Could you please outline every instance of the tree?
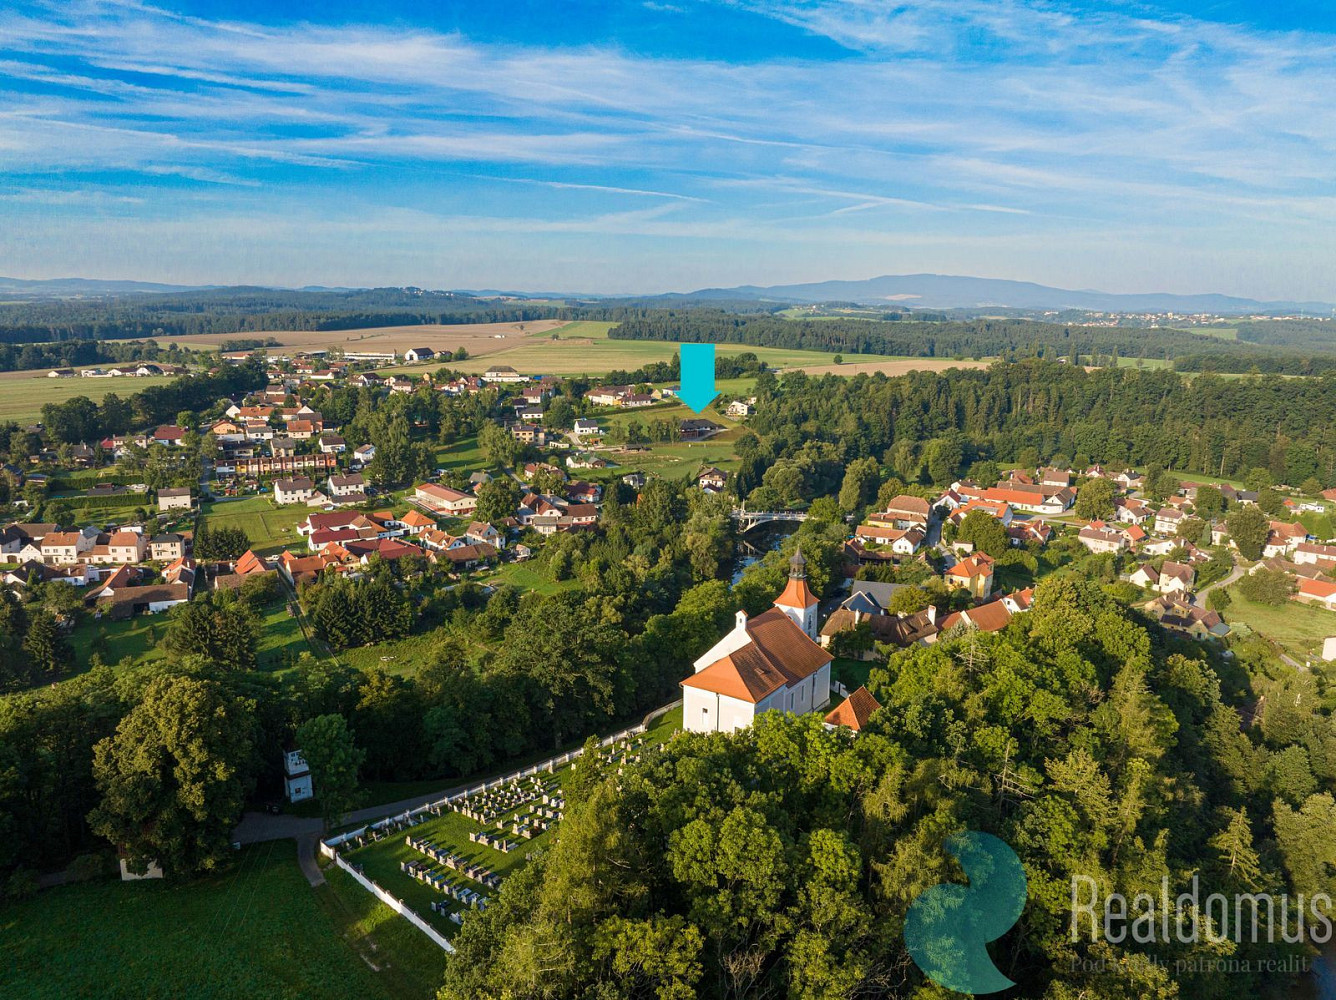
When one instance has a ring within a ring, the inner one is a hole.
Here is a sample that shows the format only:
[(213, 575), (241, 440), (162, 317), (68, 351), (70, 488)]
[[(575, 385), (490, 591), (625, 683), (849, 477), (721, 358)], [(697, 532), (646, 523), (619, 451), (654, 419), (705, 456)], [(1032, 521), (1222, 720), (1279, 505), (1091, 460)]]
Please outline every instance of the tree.
[(327, 829), (337, 825), (356, 804), (358, 789), (358, 773), (366, 757), (366, 751), (357, 748), (344, 716), (337, 714), (327, 714), (312, 718), (296, 731), (296, 742), (311, 771), (313, 790), (319, 801), (323, 820)]
[(478, 520), (493, 523), (497, 523), (508, 517), (514, 516), (520, 499), (518, 484), (508, 476), (502, 474), (480, 486), (477, 492), (478, 500), (475, 515)]
[(1250, 601), (1276, 606), (1283, 605), (1288, 601), (1296, 586), (1295, 581), (1283, 571), (1262, 568), (1244, 575), (1237, 584), (1240, 594)]
[(1209, 521), (1220, 516), (1225, 511), (1225, 499), (1223, 494), (1217, 487), (1202, 485), (1197, 488), (1194, 500), (1194, 507), (1197, 514), (1204, 519)]
[(1255, 505), (1241, 505), (1232, 510), (1225, 521), (1229, 535), (1243, 557), (1252, 561), (1260, 558), (1269, 533), (1268, 517)]
[(955, 534), (958, 540), (971, 543), (975, 549), (995, 558), (999, 557), (1008, 551), (1010, 544), (1006, 529), (1000, 520), (983, 510), (971, 510), (963, 518)]
[(875, 459), (868, 457), (855, 460), (848, 465), (839, 494), (839, 505), (844, 512), (853, 512), (865, 506), (876, 498), (880, 481), (879, 468)]
[(197, 559), (205, 561), (229, 561), (238, 558), (250, 548), (250, 540), (245, 531), (239, 526), (210, 527), (202, 521), (194, 537), (194, 554)]
[(32, 615), (22, 646), (30, 661), (32, 670), (50, 677), (58, 676), (73, 663), (73, 653), (63, 631), (49, 611), (40, 610)]
[(1073, 511), (1076, 516), (1085, 520), (1105, 520), (1113, 517), (1115, 510), (1114, 499), (1115, 491), (1113, 482), (1102, 477), (1088, 479), (1078, 489)]
[(1226, 610), (1232, 603), (1232, 598), (1227, 587), (1221, 586), (1213, 589), (1207, 595), (1206, 602), (1208, 609), (1213, 610), (1218, 612)]
[(931, 603), (931, 597), (925, 590), (916, 586), (905, 586), (895, 591), (891, 596), (887, 605), (887, 611), (892, 614), (913, 614), (923, 610)]
[(259, 637), (254, 617), (248, 605), (238, 600), (221, 604), (214, 595), (207, 594), (172, 609), (163, 646), (170, 652), (180, 656), (199, 655), (225, 669), (241, 670), (254, 668)]
[(496, 469), (510, 468), (514, 466), (522, 450), (520, 443), (503, 427), (493, 421), (482, 425), (478, 435), (478, 443), (484, 457), (490, 467)]
[(93, 775), (102, 801), (88, 816), (91, 829), (125, 851), (132, 867), (140, 871), (155, 860), (172, 876), (183, 876), (217, 867), (229, 855), (231, 832), (240, 818), (248, 789), (255, 736), (255, 701), (230, 695), (219, 682), (202, 677), (163, 675), (153, 680), (145, 690), (143, 700), (122, 719), (114, 735), (99, 742), (94, 750)]

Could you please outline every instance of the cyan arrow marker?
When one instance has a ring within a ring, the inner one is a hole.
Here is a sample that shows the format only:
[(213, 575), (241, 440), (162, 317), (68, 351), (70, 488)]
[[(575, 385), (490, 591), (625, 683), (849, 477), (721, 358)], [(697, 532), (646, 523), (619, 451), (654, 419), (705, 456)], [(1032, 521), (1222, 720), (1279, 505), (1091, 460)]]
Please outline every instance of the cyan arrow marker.
[(680, 365), (681, 387), (678, 397), (696, 413), (702, 412), (718, 395), (715, 385), (715, 344), (680, 344)]

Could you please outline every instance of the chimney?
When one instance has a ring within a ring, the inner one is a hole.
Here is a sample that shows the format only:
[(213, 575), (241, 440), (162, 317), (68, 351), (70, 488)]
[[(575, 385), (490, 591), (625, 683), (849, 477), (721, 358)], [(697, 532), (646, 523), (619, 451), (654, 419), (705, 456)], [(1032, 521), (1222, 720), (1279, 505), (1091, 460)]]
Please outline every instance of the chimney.
[(935, 626), (937, 615), (937, 609), (935, 605), (929, 604), (926, 609), (929, 622)]

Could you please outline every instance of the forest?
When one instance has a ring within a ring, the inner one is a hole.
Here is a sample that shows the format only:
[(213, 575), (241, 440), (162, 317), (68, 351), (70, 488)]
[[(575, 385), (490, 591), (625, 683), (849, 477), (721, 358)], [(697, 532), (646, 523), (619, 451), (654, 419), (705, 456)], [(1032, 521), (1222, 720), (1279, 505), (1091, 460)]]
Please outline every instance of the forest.
[(856, 459), (873, 456), (905, 482), (947, 485), (980, 459), (1031, 465), (1057, 457), (1082, 469), (1092, 462), (1118, 467), (1154, 465), (1201, 476), (1244, 478), (1251, 470), (1264, 469), (1272, 483), (1299, 484), (1312, 477), (1323, 487), (1336, 485), (1336, 378), (1288, 379), (1270, 376), (1230, 379), (1203, 375), (1191, 379), (1166, 370), (1093, 369), (1033, 360), (978, 369), (898, 376), (811, 377), (802, 373), (764, 374), (757, 379), (757, 410), (737, 448), (742, 463), (732, 486), (742, 498), (765, 486), (764, 495), (750, 502), (754, 508), (803, 502), (837, 489), (845, 466)]
[[(1129, 897), (1199, 877), (1208, 892), (1331, 893), (1336, 887), (1336, 733), (1309, 677), (1275, 669), (1262, 650), (1242, 646), (1235, 662), (1167, 638), (1093, 584), (1060, 572), (1040, 583), (1032, 610), (1001, 632), (948, 634), (931, 647), (899, 651), (871, 675), (870, 689), (884, 707), (861, 734), (824, 730), (819, 718), (769, 715), (737, 734), (682, 735), (642, 763), (610, 774), (587, 768), (555, 848), (505, 884), (496, 904), (463, 925), (440, 1000), (516, 997), (658, 998), (947, 996), (925, 981), (904, 950), (904, 913), (922, 890), (962, 878), (942, 846), (944, 837), (963, 828), (991, 832), (1014, 847), (1025, 867), (1030, 897), (1018, 924), (989, 948), (997, 967), (1019, 984), (1016, 995), (1049, 1000), (1258, 996), (1266, 984), (1288, 993), (1289, 983), (1263, 974), (1195, 975), (1176, 972), (1176, 961), (1297, 957), (1302, 945), (1260, 942), (1119, 944), (1070, 939), (1071, 880), (1082, 876)], [(1257, 726), (1240, 722), (1262, 694), (1269, 695)]]
[(1027, 358), (1068, 359), (1081, 364), (1116, 365), (1119, 359), (1171, 361), (1177, 370), (1194, 372), (1314, 374), (1336, 370), (1336, 339), (1314, 340), (1302, 349), (1216, 340), (1172, 329), (1059, 325), (1020, 319), (978, 319), (942, 322), (901, 321), (889, 322), (833, 318), (817, 320), (789, 319), (771, 315), (742, 314), (709, 308), (659, 310), (625, 318), (608, 335), (614, 339), (728, 343), (852, 354), (885, 354), (897, 356), (1017, 360)]

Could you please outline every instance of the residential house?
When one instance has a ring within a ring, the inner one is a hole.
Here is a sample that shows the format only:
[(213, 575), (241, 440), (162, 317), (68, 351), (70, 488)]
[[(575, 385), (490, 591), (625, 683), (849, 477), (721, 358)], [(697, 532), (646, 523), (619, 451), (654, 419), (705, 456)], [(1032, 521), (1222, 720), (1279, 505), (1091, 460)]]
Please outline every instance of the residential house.
[(725, 411), (728, 416), (741, 419), (752, 415), (755, 411), (753, 403), (748, 400), (734, 400), (728, 404)]
[(573, 432), (577, 437), (581, 437), (597, 435), (601, 433), (599, 425), (596, 420), (584, 418), (577, 418), (574, 422)]
[(1326, 580), (1299, 578), (1297, 582), (1297, 588), (1291, 598), (1301, 603), (1316, 604), (1330, 610), (1336, 610), (1336, 584)]
[(529, 381), (529, 377), (518, 372), (512, 367), (504, 365), (495, 365), (488, 368), (481, 378), (485, 381), (490, 382), (517, 383)]
[(959, 561), (946, 571), (946, 579), (949, 584), (967, 589), (976, 599), (986, 598), (992, 592), (994, 559), (983, 553), (975, 553)]
[(697, 481), (701, 489), (709, 493), (719, 493), (724, 489), (727, 479), (727, 474), (715, 467), (709, 466), (700, 471), (697, 477)]
[(1125, 533), (1112, 528), (1099, 521), (1092, 521), (1088, 526), (1081, 529), (1078, 533), (1078, 541), (1093, 553), (1118, 553), (1128, 546), (1128, 537)]
[(414, 501), (432, 511), (453, 516), (464, 516), (473, 512), (477, 505), (477, 498), (473, 495), (436, 484), (422, 484), (415, 487)]
[(1332, 545), (1304, 542), (1300, 542), (1295, 546), (1293, 557), (1294, 563), (1317, 565), (1329, 568), (1336, 567), (1336, 546)]
[(323, 432), (319, 438), (319, 449), (322, 453), (331, 454), (339, 454), (344, 453), (347, 449), (346, 441), (343, 437), (331, 432)]
[(931, 504), (925, 499), (904, 494), (891, 498), (884, 511), (868, 515), (868, 522), (875, 524), (887, 524), (895, 528), (926, 528), (931, 514)]
[(364, 466), (368, 464), (374, 459), (376, 451), (375, 446), (371, 444), (365, 444), (353, 450), (353, 461), (358, 464)]
[(273, 482), (274, 498), (276, 504), (285, 505), (308, 502), (313, 496), (315, 492), (314, 482), (308, 477), (302, 476), (293, 478), (277, 479)]
[(171, 447), (183, 446), (185, 437), (188, 432), (185, 428), (173, 425), (164, 425), (157, 428), (152, 435), (152, 443), (162, 444)]
[(710, 420), (701, 418), (681, 419), (679, 426), (680, 439), (684, 441), (702, 440), (708, 438), (724, 428)]
[(404, 358), (406, 362), (414, 363), (428, 361), (434, 358), (437, 354), (433, 349), (425, 347), (418, 347), (416, 348), (411, 348), (404, 353)]
[(89, 552), (96, 543), (96, 535), (92, 536), (80, 531), (55, 531), (47, 534), (41, 539), (39, 549), (41, 562), (54, 565), (70, 565), (82, 561), (84, 553)]
[(185, 557), (185, 542), (182, 535), (175, 533), (164, 533), (151, 538), (149, 542), (149, 551), (151, 558), (155, 561), (171, 561)]
[(361, 473), (352, 473), (345, 475), (331, 475), (328, 480), (329, 496), (337, 502), (352, 503), (361, 503), (366, 502), (368, 498), (365, 490), (366, 482)]
[(188, 510), (192, 505), (192, 496), (190, 487), (181, 487), (179, 488), (165, 488), (158, 491), (157, 498), (158, 510), (162, 512), (181, 509)]
[(1164, 536), (1175, 537), (1181, 526), (1188, 516), (1183, 510), (1169, 506), (1165, 506), (1156, 512), (1153, 528), (1156, 533)]
[(915, 554), (922, 545), (926, 537), (924, 531), (918, 528), (894, 528), (875, 525), (860, 525), (855, 531), (855, 539), (865, 545), (875, 545), (887, 548), (896, 555), (907, 556)]

